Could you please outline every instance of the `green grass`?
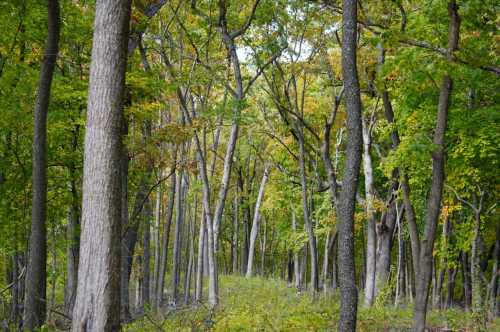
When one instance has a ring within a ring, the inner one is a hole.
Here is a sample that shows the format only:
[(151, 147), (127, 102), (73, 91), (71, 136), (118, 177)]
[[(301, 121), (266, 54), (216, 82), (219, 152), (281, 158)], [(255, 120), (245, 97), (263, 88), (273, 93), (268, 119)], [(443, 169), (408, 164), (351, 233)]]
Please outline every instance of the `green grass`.
[[(163, 315), (155, 315), (148, 313), (145, 317), (126, 326), (124, 330), (129, 332), (142, 331), (335, 331), (337, 322), (339, 309), (338, 298), (334, 295), (320, 295), (315, 301), (310, 294), (297, 295), (295, 289), (287, 286), (285, 282), (276, 280), (257, 278), (248, 279), (232, 276), (221, 276), (220, 281), (220, 304), (215, 312), (211, 312), (204, 306), (183, 309)], [(412, 308), (402, 308), (396, 309), (389, 306), (370, 308), (360, 308), (358, 315), (358, 331), (407, 331), (411, 327), (412, 317)], [(433, 311), (428, 314), (428, 324), (437, 330), (447, 328), (453, 331), (473, 331), (474, 325), (470, 315), (459, 310), (447, 310), (445, 311)], [(490, 324), (489, 331), (500, 331), (500, 323), (498, 319)]]

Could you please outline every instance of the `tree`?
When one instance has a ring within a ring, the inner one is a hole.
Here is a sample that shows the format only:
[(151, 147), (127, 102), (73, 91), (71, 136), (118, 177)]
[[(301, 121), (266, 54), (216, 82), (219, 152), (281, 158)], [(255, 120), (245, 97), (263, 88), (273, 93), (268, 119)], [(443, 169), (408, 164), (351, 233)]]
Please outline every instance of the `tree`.
[(338, 222), (338, 246), (339, 268), (339, 280), (341, 295), (341, 303), (338, 327), (339, 331), (356, 331), (357, 301), (358, 292), (356, 285), (354, 258), (354, 215), (361, 159), (362, 143), (361, 100), (356, 61), (357, 37), (357, 0), (343, 0), (342, 26), (342, 70), (344, 83), (345, 105), (347, 116), (347, 138), (346, 155), (341, 193), (339, 197), (337, 214)]
[(24, 304), (23, 329), (32, 330), (42, 325), (45, 320), (46, 302), (46, 273), (47, 251), (46, 220), (47, 192), (47, 145), (46, 141), (47, 129), (47, 117), (53, 74), (55, 69), (59, 45), (60, 24), (58, 0), (48, 0), (48, 35), (45, 47), (38, 86), (38, 91), (35, 103), (34, 118), (33, 165), (33, 189), (32, 218), (27, 269), (26, 290)]
[(129, 24), (131, 4), (129, 0), (115, 0), (96, 3), (96, 9), (90, 75), (85, 145), (82, 220), (82, 229), (77, 293), (72, 320), (72, 331), (86, 331), (90, 330), (115, 331), (120, 329), (120, 265), (121, 193), (120, 169), (122, 154), (122, 143), (121, 138), (123, 117), (122, 112)]

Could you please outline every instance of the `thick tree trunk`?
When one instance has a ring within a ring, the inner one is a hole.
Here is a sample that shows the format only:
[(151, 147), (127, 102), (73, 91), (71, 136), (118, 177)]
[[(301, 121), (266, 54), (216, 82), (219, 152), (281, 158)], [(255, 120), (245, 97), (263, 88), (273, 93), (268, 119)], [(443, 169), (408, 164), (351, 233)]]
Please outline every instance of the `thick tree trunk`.
[(48, 0), (48, 35), (44, 51), (44, 55), (41, 66), (34, 112), (33, 168), (32, 181), (33, 200), (32, 205), (32, 217), (27, 268), (23, 320), (23, 328), (27, 330), (33, 330), (43, 324), (45, 320), (46, 310), (46, 272), (47, 250), (46, 225), (47, 185), (47, 157), (46, 153), (47, 117), (53, 75), (56, 63), (59, 46), (60, 20), (59, 15), (59, 0)]
[(264, 195), (266, 185), (269, 178), (269, 167), (267, 164), (264, 169), (263, 175), (255, 205), (254, 214), (250, 237), (249, 251), (247, 265), (246, 274), (246, 278), (251, 278), (253, 271), (253, 263), (255, 252), (255, 244), (259, 229), (260, 212), (260, 208)]
[(104, 2), (97, 2), (94, 24), (94, 34), (90, 75), (85, 145), (83, 188), (82, 228), (77, 293), (72, 319), (72, 332), (97, 331), (120, 331), (120, 265), (121, 199), (120, 167), (122, 154), (121, 134), (122, 130), (122, 111), (129, 23), (130, 15), (130, 0), (111, 0)]
[(356, 285), (354, 254), (354, 214), (361, 159), (362, 139), (361, 108), (360, 90), (356, 65), (357, 31), (357, 0), (343, 0), (342, 26), (343, 30), (342, 43), (342, 68), (345, 92), (345, 106), (347, 114), (347, 133), (348, 137), (346, 149), (346, 155), (342, 185), (337, 212), (339, 239), (338, 237), (339, 280), (341, 295), (340, 314), (338, 328), (340, 332), (356, 331), (356, 326), (358, 291)]

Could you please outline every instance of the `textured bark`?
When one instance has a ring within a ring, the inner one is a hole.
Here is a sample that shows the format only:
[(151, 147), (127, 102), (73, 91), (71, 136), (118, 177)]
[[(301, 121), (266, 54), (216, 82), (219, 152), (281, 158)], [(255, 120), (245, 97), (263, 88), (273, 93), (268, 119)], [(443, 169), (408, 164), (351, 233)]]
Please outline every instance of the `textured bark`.
[[(441, 84), (437, 117), (433, 141), (435, 148), (432, 154), (433, 165), (432, 166), (432, 182), (429, 197), (427, 203), (427, 213), (422, 243), (421, 243), (418, 263), (418, 268), (415, 275), (416, 291), (414, 310), (413, 332), (423, 332), (425, 328), (429, 286), (432, 273), (433, 251), (437, 224), (441, 210), (441, 202), (443, 186), (445, 178), (444, 168), (445, 162), (445, 141), (444, 141), (453, 82), (449, 74), (445, 74)], [(460, 20), (458, 13), (458, 6), (454, 0), (448, 3), (448, 10), (450, 21), (449, 25), (448, 44), (449, 59), (451, 60), (453, 52), (458, 48), (458, 44)]]
[(343, 180), (337, 212), (339, 237), (338, 242), (339, 280), (341, 295), (340, 314), (338, 328), (339, 332), (356, 331), (356, 326), (358, 291), (356, 285), (354, 254), (354, 214), (361, 159), (362, 139), (361, 108), (360, 90), (356, 65), (357, 30), (357, 0), (343, 0), (342, 26), (343, 30), (342, 43), (342, 66), (345, 94), (345, 107), (347, 115), (347, 141)]
[(120, 331), (120, 249), (121, 219), (121, 195), (120, 168), (122, 153), (121, 133), (122, 129), (122, 111), (129, 23), (130, 15), (130, 0), (111, 0), (97, 3), (94, 24), (94, 33), (90, 74), (87, 119), (85, 138), (82, 225), (77, 293), (72, 320), (72, 331)]
[(260, 207), (262, 203), (266, 185), (269, 177), (269, 167), (270, 166), (266, 165), (264, 171), (257, 198), (255, 205), (254, 214), (250, 237), (250, 243), (249, 250), (247, 267), (246, 272), (246, 277), (249, 278), (252, 276), (253, 270), (253, 263), (255, 252), (255, 242), (259, 231), (260, 211)]
[(47, 116), (52, 82), (59, 46), (60, 21), (59, 14), (59, 0), (48, 0), (48, 34), (41, 66), (34, 112), (33, 166), (32, 181), (33, 194), (32, 207), (32, 217), (26, 278), (23, 320), (23, 328), (27, 330), (33, 330), (43, 324), (45, 320), (46, 310), (46, 267), (47, 255), (46, 220), (47, 190), (47, 158), (46, 154)]

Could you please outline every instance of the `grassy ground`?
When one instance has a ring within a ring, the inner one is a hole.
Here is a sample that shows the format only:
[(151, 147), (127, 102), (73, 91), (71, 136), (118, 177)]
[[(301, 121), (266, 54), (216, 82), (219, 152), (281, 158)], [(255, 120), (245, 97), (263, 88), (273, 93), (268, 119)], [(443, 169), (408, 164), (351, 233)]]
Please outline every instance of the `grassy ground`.
[[(196, 308), (185, 308), (159, 316), (149, 313), (143, 318), (125, 327), (125, 331), (276, 331), (335, 331), (337, 322), (339, 305), (337, 297), (330, 295), (322, 295), (314, 301), (309, 294), (297, 295), (294, 288), (287, 287), (283, 281), (254, 278), (248, 280), (241, 277), (223, 276), (220, 280), (221, 303), (217, 310), (212, 313), (203, 306)], [(397, 309), (387, 306), (376, 306), (370, 309), (360, 308), (358, 315), (358, 331), (409, 331), (412, 319), (412, 313), (411, 308), (401, 308)], [(428, 324), (436, 331), (473, 331), (474, 324), (470, 315), (460, 310), (432, 311), (428, 316)], [(498, 319), (489, 325), (488, 330), (493, 331), (500, 331), (500, 323)]]

